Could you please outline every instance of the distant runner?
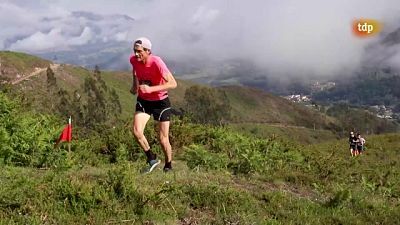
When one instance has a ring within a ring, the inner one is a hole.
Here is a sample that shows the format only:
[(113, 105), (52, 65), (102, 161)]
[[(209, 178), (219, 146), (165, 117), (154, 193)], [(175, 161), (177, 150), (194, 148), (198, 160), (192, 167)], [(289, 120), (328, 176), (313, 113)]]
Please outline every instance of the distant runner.
[(357, 136), (357, 148), (358, 154), (362, 154), (364, 150), (364, 146), (366, 141), (365, 140), (361, 135), (361, 134), (358, 133)]
[(155, 121), (158, 121), (159, 127), (159, 140), (164, 152), (165, 160), (164, 172), (169, 172), (172, 168), (172, 148), (169, 139), (169, 133), (171, 109), (171, 105), (168, 96), (167, 90), (176, 88), (177, 84), (175, 79), (161, 58), (152, 54), (151, 49), (152, 45), (149, 39), (143, 37), (135, 40), (133, 48), (135, 54), (130, 57), (130, 62), (133, 69), (133, 83), (130, 92), (137, 95), (136, 112), (135, 110), (133, 125), (133, 133), (136, 139), (146, 154), (149, 166), (145, 172), (151, 172), (161, 161), (157, 160), (157, 156), (152, 152), (149, 144), (144, 134), (145, 127), (152, 114)]
[(356, 156), (357, 154), (358, 156), (356, 147), (357, 143), (357, 137), (355, 137), (354, 132), (351, 131), (350, 134), (349, 138), (349, 142), (350, 148), (351, 156)]

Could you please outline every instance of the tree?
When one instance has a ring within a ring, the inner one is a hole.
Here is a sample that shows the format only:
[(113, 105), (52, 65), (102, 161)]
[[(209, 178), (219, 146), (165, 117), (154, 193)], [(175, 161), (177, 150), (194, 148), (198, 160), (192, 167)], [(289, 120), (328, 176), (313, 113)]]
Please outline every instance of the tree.
[[(83, 87), (83, 94), (85, 94), (85, 100), (82, 104), (82, 109), (81, 114), (83, 118), (82, 122), (84, 126), (92, 127), (92, 128), (99, 124), (114, 123), (118, 118), (122, 111), (121, 105), (119, 99), (119, 97), (116, 92), (115, 89), (109, 88), (101, 77), (101, 73), (98, 66), (96, 66), (93, 72), (93, 76), (87, 77), (84, 82)], [(76, 102), (82, 102), (75, 98)]]
[(52, 111), (57, 107), (58, 97), (59, 88), (57, 85), (57, 81), (54, 73), (50, 66), (48, 67), (46, 71), (47, 79), (47, 83), (46, 81), (48, 96), (47, 94), (46, 108), (51, 110)]
[(110, 99), (111, 103), (109, 105), (115, 109), (111, 111), (114, 112), (115, 117), (116, 116), (122, 113), (122, 108), (120, 103), (118, 94), (116, 93), (115, 89), (112, 88), (110, 91)]
[(101, 123), (105, 122), (107, 117), (105, 109), (106, 107), (104, 92), (92, 77), (87, 77), (84, 82), (84, 92), (87, 96), (87, 100), (85, 105), (84, 106), (85, 118), (84, 123), (85, 121), (85, 125), (92, 127), (97, 123)]
[(50, 68), (52, 67), (48, 67), (46, 72), (47, 76), (47, 88), (48, 92), (54, 91), (54, 90), (58, 89), (55, 75), (52, 69)]
[(106, 84), (102, 78), (101, 77), (101, 73), (100, 69), (98, 65), (95, 65), (95, 67), (93, 71), (93, 75), (97, 83), (98, 82), (101, 86), (102, 84), (102, 88), (104, 89), (107, 89)]
[(57, 94), (58, 94), (58, 99), (57, 110), (60, 115), (62, 115), (63, 118), (66, 118), (73, 115), (75, 120), (75, 116), (73, 113), (73, 109), (72, 104), (70, 100), (70, 96), (67, 91), (61, 88), (60, 88)]

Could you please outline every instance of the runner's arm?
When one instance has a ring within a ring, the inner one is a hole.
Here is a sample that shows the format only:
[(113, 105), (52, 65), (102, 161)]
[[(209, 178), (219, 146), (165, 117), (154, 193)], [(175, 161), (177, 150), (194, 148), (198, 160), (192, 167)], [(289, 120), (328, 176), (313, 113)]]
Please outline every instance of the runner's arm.
[(167, 75), (162, 78), (166, 81), (166, 82), (162, 84), (154, 86), (142, 85), (139, 86), (140, 89), (145, 93), (150, 93), (159, 91), (163, 91), (173, 89), (177, 87), (177, 83), (174, 77), (171, 73), (168, 73)]
[(132, 86), (130, 90), (131, 93), (135, 95), (137, 94), (139, 84), (138, 86), (138, 80), (136, 74), (137, 73), (133, 70), (132, 72), (133, 78)]

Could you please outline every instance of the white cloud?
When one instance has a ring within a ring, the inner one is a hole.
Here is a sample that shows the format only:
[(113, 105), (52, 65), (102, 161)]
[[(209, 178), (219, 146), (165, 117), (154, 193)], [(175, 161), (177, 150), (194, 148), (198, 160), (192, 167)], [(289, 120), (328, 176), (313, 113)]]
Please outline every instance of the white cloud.
[(92, 40), (94, 35), (89, 27), (85, 27), (80, 36), (76, 37), (72, 37), (71, 39), (67, 40), (68, 43), (72, 45), (83, 45), (89, 43), (91, 39)]
[(178, 59), (196, 55), (200, 58), (214, 60), (237, 58), (249, 59), (273, 73), (279, 73), (283, 74), (297, 72), (318, 74), (322, 76), (338, 73), (345, 69), (357, 69), (362, 60), (365, 46), (378, 38), (362, 39), (356, 38), (351, 31), (351, 22), (357, 18), (371, 18), (390, 23), (395, 19), (399, 19), (400, 3), (394, 0), (380, 1), (373, 1), (357, 0), (349, 2), (344, 0), (332, 1), (309, 0), (303, 1), (288, 0), (284, 1), (272, 0), (253, 0), (244, 5), (242, 1), (229, 1), (223, 0), (211, 1), (203, 0), (189, 3), (183, 0), (172, 1), (155, 1), (148, 11), (148, 17), (140, 21), (139, 27), (131, 31), (131, 36), (139, 36), (146, 35), (150, 37), (156, 50), (167, 57)]
[[(348, 71), (358, 68), (365, 56), (365, 47), (374, 42), (378, 42), (379, 36), (368, 39), (355, 38), (351, 32), (351, 22), (358, 18), (370, 18), (380, 20), (384, 25), (384, 32), (397, 28), (400, 14), (400, 3), (396, 0), (355, 0), (351, 1), (343, 0), (322, 1), (318, 0), (254, 0), (246, 2), (235, 0), (202, 0), (196, 1), (178, 0), (164, 1), (160, 0), (144, 1), (119, 0), (111, 2), (106, 0), (88, 1), (69, 0), (39, 1), (18, 0), (20, 1), (3, 1), (0, 5), (0, 24), (2, 28), (0, 35), (0, 48), (15, 49), (30, 51), (42, 51), (54, 48), (65, 48), (93, 43), (102, 44), (113, 41), (130, 41), (140, 36), (148, 36), (153, 42), (154, 52), (170, 59), (178, 60), (190, 57), (199, 61), (204, 60), (216, 61), (239, 58), (251, 61), (274, 74), (316, 74), (322, 76), (339, 73), (344, 69)], [(104, 15), (99, 19), (91, 19), (85, 16), (75, 17), (70, 13), (73, 11), (86, 11)], [(115, 13), (125, 14), (137, 19), (133, 22), (119, 17), (106, 16)], [(398, 59), (398, 54), (392, 54), (393, 58), (386, 59), (392, 62)], [(387, 52), (386, 48), (380, 52)], [(367, 57), (381, 57), (372, 55)]]
[(20, 40), (17, 41), (10, 46), (10, 49), (23, 51), (24, 50), (29, 49), (29, 51), (38, 51), (55, 49), (56, 47), (59, 49), (64, 49), (67, 47), (64, 41), (65, 41), (61, 33), (61, 29), (57, 28), (56, 28), (51, 30), (51, 31), (47, 33), (37, 32), (30, 36), (24, 39)]
[(400, 45), (398, 45), (393, 47), (393, 55), (391, 55), (387, 61), (387, 66), (388, 66), (399, 71), (400, 71), (400, 63), (399, 65), (400, 59)]
[(114, 35), (114, 39), (117, 41), (126, 41), (130, 40), (128, 38), (128, 32), (119, 32)]

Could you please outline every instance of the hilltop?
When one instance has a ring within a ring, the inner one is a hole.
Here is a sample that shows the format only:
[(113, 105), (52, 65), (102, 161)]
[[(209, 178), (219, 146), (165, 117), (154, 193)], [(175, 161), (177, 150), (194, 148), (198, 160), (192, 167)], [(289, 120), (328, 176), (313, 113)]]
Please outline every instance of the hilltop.
[(8, 80), (6, 81), (14, 80), (29, 74), (33, 72), (38, 68), (45, 68), (50, 66), (51, 62), (38, 57), (23, 53), (6, 51), (0, 51), (0, 80)]

